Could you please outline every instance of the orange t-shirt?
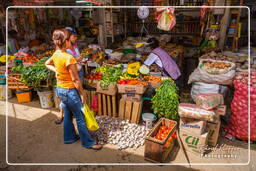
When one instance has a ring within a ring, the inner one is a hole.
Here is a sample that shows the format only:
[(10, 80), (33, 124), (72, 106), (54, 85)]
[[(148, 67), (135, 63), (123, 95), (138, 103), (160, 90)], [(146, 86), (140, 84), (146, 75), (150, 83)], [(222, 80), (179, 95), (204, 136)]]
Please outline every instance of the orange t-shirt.
[(56, 50), (53, 55), (52, 57), (54, 65), (56, 69), (57, 73), (57, 86), (68, 89), (75, 88), (75, 86), (72, 80), (69, 72), (67, 67), (72, 64), (76, 64), (77, 62), (73, 56), (65, 52), (63, 52), (60, 50)]

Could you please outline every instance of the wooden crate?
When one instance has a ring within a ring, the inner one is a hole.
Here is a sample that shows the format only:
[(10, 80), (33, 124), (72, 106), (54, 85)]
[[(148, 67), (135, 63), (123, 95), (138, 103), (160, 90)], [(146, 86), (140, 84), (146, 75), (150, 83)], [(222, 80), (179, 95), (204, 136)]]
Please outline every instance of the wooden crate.
[(97, 84), (97, 92), (99, 93), (108, 95), (113, 96), (117, 94), (117, 88), (116, 84), (113, 84), (106, 87), (103, 87), (99, 81)]
[(142, 107), (142, 102), (140, 101), (130, 101), (123, 98), (122, 98), (119, 103), (119, 118), (122, 119), (128, 120), (133, 123), (137, 123), (138, 124), (140, 120), (140, 116)]
[[(167, 158), (168, 160), (169, 155), (176, 146), (177, 145), (177, 141), (176, 137), (174, 140), (172, 137), (173, 133), (177, 135), (176, 129), (177, 131), (177, 122), (175, 121), (164, 118), (161, 118), (155, 126), (150, 130), (145, 139), (145, 149), (144, 156), (145, 160), (148, 160), (152, 162), (166, 162)], [(153, 138), (157, 133), (161, 125), (162, 127), (163, 125), (169, 127), (173, 124), (172, 129), (164, 140), (161, 141), (154, 138)]]
[(121, 94), (126, 93), (128, 93), (141, 94), (141, 95), (145, 92), (148, 87), (149, 86), (139, 85), (130, 85), (118, 84), (117, 83), (118, 93), (123, 93)]
[(20, 74), (9, 74), (8, 77), (8, 89), (29, 89), (32, 87), (30, 86), (25, 85), (21, 80), (20, 81), (21, 76)]
[(98, 99), (98, 115), (103, 116), (117, 117), (118, 116), (117, 109), (118, 108), (117, 103), (117, 95), (108, 95), (100, 93), (97, 93)]

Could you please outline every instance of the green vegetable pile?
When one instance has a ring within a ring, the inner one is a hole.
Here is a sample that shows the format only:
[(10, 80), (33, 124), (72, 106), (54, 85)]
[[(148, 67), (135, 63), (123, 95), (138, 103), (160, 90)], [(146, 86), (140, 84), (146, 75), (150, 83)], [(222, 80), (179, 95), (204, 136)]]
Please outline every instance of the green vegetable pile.
[(116, 84), (120, 79), (120, 77), (122, 73), (122, 65), (117, 65), (115, 66), (111, 66), (107, 67), (106, 71), (103, 73), (102, 80), (100, 82), (102, 86), (107, 86), (112, 84)]
[(158, 118), (163, 117), (170, 119), (178, 119), (178, 113), (179, 97), (177, 93), (178, 88), (177, 88), (175, 83), (171, 80), (167, 79), (168, 80), (164, 80), (160, 87), (156, 89), (156, 94), (152, 99), (152, 108), (154, 112), (154, 113), (158, 115)]
[(23, 65), (19, 65), (12, 68), (12, 72), (13, 72), (21, 74), (21, 81), (25, 84), (29, 86), (38, 87), (39, 87), (43, 80), (44, 81), (45, 81), (51, 77), (52, 73), (45, 67), (44, 62), (49, 58), (43, 58), (38, 62), (31, 66), (25, 67)]

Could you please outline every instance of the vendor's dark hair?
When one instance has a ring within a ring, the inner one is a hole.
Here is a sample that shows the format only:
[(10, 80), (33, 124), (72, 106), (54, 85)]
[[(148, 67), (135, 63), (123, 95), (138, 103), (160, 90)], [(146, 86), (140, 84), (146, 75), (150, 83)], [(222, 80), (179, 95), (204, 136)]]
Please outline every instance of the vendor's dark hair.
[(149, 43), (151, 48), (154, 49), (158, 47), (159, 47), (159, 41), (155, 38), (149, 38), (147, 41), (147, 43)]
[(65, 51), (66, 47), (67, 49), (66, 45), (66, 41), (69, 40), (71, 34), (68, 30), (64, 29), (58, 29), (54, 31), (53, 34), (52, 39), (55, 45), (55, 46), (64, 51)]

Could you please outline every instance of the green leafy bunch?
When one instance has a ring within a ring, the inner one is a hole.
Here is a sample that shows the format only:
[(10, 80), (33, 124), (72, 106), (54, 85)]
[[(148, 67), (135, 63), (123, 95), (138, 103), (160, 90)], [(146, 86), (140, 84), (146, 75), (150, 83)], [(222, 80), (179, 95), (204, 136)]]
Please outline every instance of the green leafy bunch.
[(176, 85), (172, 80), (168, 79), (163, 81), (160, 87), (156, 89), (156, 94), (152, 99), (152, 108), (155, 114), (157, 114), (158, 118), (163, 117), (170, 119), (178, 119), (178, 113), (179, 97), (177, 93), (178, 89)]
[(116, 84), (120, 79), (120, 77), (122, 73), (122, 66), (120, 65), (116, 65), (118, 66), (112, 66), (107, 68), (106, 72), (104, 72), (102, 78), (101, 83), (103, 86), (107, 86), (112, 84)]

